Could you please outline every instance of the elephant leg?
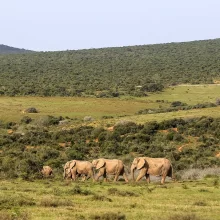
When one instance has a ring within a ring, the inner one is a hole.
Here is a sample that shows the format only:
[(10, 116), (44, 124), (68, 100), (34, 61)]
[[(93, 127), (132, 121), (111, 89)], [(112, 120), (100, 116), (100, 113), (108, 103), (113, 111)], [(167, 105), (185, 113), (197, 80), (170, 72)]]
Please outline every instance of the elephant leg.
[(126, 182), (130, 182), (128, 180), (128, 178), (125, 172), (124, 171), (123, 176)]
[(162, 175), (161, 184), (164, 184), (165, 180), (167, 175), (165, 174)]
[(105, 182), (109, 181), (107, 179), (107, 175), (105, 171), (103, 175), (104, 179), (104, 183)]
[(94, 175), (92, 170), (91, 172), (88, 173), (88, 175), (91, 179), (92, 177), (93, 183), (95, 180)]
[(150, 175), (148, 174), (144, 175), (146, 176), (146, 179), (147, 183), (150, 183)]
[(119, 175), (121, 173), (116, 173), (115, 175), (114, 182), (118, 181)]
[(86, 175), (86, 180), (90, 179), (91, 178), (90, 175)]
[(72, 174), (72, 180), (75, 181), (76, 181), (77, 177), (77, 175), (76, 174)]
[(76, 181), (77, 177), (78, 179), (79, 174), (74, 171), (71, 172), (72, 176), (71, 174), (71, 179), (74, 181)]
[(87, 175), (81, 175), (82, 177), (81, 181), (83, 181), (83, 182), (87, 179)]
[(104, 175), (104, 172), (100, 170), (96, 176), (95, 180), (98, 181), (99, 178)]
[(142, 168), (136, 180), (136, 182), (137, 182), (146, 175), (146, 171), (148, 171), (144, 168)]

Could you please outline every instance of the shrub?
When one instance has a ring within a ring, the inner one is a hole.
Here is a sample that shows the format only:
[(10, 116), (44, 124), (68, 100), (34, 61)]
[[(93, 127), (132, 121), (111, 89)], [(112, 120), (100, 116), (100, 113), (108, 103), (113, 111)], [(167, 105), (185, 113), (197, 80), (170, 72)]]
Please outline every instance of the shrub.
[(105, 201), (112, 202), (112, 199), (104, 196), (103, 195), (99, 196), (101, 195), (95, 195), (90, 199), (96, 201), (96, 200), (101, 201)]
[(105, 119), (110, 119), (115, 117), (112, 116), (103, 116), (100, 118)]
[(134, 122), (130, 121), (123, 120), (119, 121), (119, 122), (115, 124), (114, 129), (115, 132), (118, 132), (118, 134), (123, 135), (131, 132), (135, 132), (137, 130), (137, 126)]
[(173, 102), (172, 102), (170, 106), (172, 107), (185, 106), (188, 104), (184, 103), (180, 102), (182, 101), (175, 101)]
[(108, 194), (110, 195), (125, 196), (129, 196), (127, 197), (133, 196), (137, 196), (137, 194), (133, 192), (129, 191), (121, 191), (116, 188), (109, 188), (108, 190)]
[(76, 185), (75, 187), (74, 185), (74, 188), (70, 190), (69, 189), (69, 194), (75, 195), (79, 194), (80, 195), (92, 195), (93, 193), (91, 191), (87, 190), (83, 190), (80, 186)]
[(93, 137), (96, 138), (103, 132), (104, 132), (104, 128), (102, 127), (96, 127), (98, 128), (94, 128), (94, 130), (92, 132)]
[(21, 120), (21, 123), (28, 124), (33, 120), (28, 116), (24, 116)]
[(38, 113), (38, 110), (34, 107), (29, 107), (31, 108), (27, 108), (24, 112), (29, 113)]
[(125, 220), (126, 218), (126, 217), (123, 213), (117, 212), (119, 213), (110, 212), (106, 212), (108, 213), (98, 214), (92, 215), (91, 214), (90, 219), (99, 220)]
[(46, 197), (42, 199), (41, 198), (40, 205), (40, 206), (49, 207), (67, 206), (73, 206), (73, 204), (71, 200), (64, 199), (60, 199), (53, 197)]
[(145, 123), (143, 129), (140, 131), (145, 134), (151, 135), (155, 133), (156, 133), (156, 132), (159, 128), (159, 124), (155, 121), (151, 121), (153, 122)]

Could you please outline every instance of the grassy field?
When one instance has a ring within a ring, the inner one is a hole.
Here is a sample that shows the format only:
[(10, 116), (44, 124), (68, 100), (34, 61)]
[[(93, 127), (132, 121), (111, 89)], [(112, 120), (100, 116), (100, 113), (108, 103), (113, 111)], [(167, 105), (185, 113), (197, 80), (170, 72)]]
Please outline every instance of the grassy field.
[(2, 179), (0, 182), (0, 219), (33, 219), (35, 220), (64, 219), (143, 219), (188, 220), (215, 220), (220, 219), (220, 208), (219, 178), (214, 177), (197, 181), (168, 182), (164, 185), (159, 185), (158, 181), (147, 185), (144, 181), (139, 183), (130, 183), (126, 184), (121, 181), (117, 183), (105, 183), (101, 182), (93, 183), (89, 181), (85, 182), (73, 182), (58, 180), (48, 179), (31, 182), (20, 180), (7, 181)]
[(149, 97), (148, 100), (154, 101), (157, 100), (162, 100), (160, 99), (166, 100), (170, 102), (177, 101), (177, 100), (189, 104), (194, 104), (207, 102), (211, 102), (215, 103), (217, 97), (218, 98), (219, 98), (220, 90), (220, 85), (218, 84), (211, 84), (207, 85), (181, 85), (170, 87), (160, 94), (159, 93)]
[[(220, 90), (220, 85), (203, 85), (197, 86), (183, 85), (181, 86), (171, 87), (160, 93), (154, 94), (149, 94), (149, 96), (140, 98), (135, 98), (127, 97), (107, 99), (89, 98), (80, 98), (72, 97), (74, 98), (60, 97), (0, 97), (0, 119), (7, 122), (12, 121), (19, 122), (26, 114), (22, 111), (29, 107), (34, 107), (40, 112), (36, 114), (28, 114), (30, 117), (35, 118), (47, 115), (59, 116), (75, 118), (82, 122), (85, 115), (86, 116), (91, 116), (97, 121), (94, 123), (101, 123), (100, 119), (104, 116), (111, 116), (115, 118), (112, 120), (105, 120), (104, 123), (114, 123), (119, 120), (125, 119), (135, 121), (142, 123), (153, 120), (157, 120), (159, 121), (176, 117), (192, 117), (196, 116), (209, 115), (213, 117), (220, 117), (220, 112), (218, 107), (214, 108), (201, 109), (157, 114), (134, 116), (139, 110), (150, 108), (158, 108), (169, 107), (171, 102), (176, 101), (180, 101), (189, 104), (195, 104), (207, 102), (211, 102), (215, 103), (216, 99), (219, 98)], [(158, 102), (158, 100), (164, 100), (164, 102)]]

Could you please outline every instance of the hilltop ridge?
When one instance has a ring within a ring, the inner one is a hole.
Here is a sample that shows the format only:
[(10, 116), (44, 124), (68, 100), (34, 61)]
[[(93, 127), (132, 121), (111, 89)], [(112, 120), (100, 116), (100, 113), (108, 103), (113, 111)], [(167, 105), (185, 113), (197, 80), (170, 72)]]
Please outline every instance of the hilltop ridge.
[(25, 53), (29, 53), (34, 51), (23, 49), (22, 47), (22, 49), (14, 47), (9, 46), (2, 44), (0, 44), (0, 54), (12, 54)]
[(137, 96), (146, 96), (150, 92), (157, 92), (170, 85), (187, 84), (211, 84), (220, 79), (220, 39), (213, 40), (193, 41), (189, 42), (134, 46), (95, 49), (59, 51), (55, 52), (42, 52), (0, 56), (0, 94), (12, 96), (22, 96), (26, 95), (37, 96), (84, 96), (107, 97), (116, 97), (124, 95)]

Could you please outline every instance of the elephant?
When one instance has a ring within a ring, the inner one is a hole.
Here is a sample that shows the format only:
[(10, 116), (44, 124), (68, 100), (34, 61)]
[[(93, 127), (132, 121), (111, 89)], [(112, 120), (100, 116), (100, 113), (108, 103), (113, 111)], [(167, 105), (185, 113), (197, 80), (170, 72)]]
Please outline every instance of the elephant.
[(115, 181), (117, 181), (119, 176), (119, 175), (123, 175), (124, 178), (127, 183), (128, 181), (128, 180), (127, 176), (125, 172), (125, 167), (122, 161), (117, 159), (112, 159), (98, 158), (100, 159), (93, 160), (92, 163), (95, 168), (99, 171), (95, 179), (96, 181), (102, 176), (104, 177), (104, 181), (107, 181), (107, 174), (114, 175), (115, 175), (114, 180)]
[(64, 165), (64, 169), (63, 178), (70, 178), (75, 181), (79, 176), (84, 176), (83, 181), (91, 177), (94, 181), (94, 174), (93, 167), (92, 163), (88, 161), (72, 160), (70, 161), (69, 161)]
[(41, 169), (41, 174), (46, 177), (51, 176), (53, 175), (53, 171), (51, 167), (49, 166), (43, 166), (42, 171)]
[(140, 172), (136, 180), (137, 183), (141, 178), (145, 176), (148, 183), (150, 183), (150, 176), (148, 175), (158, 176), (162, 176), (161, 183), (162, 184), (164, 184), (166, 176), (173, 178), (173, 170), (171, 162), (168, 159), (164, 158), (158, 158), (142, 157), (138, 157), (134, 159), (132, 164), (131, 167), (131, 172), (133, 180), (134, 180), (134, 170), (136, 169), (140, 170)]

